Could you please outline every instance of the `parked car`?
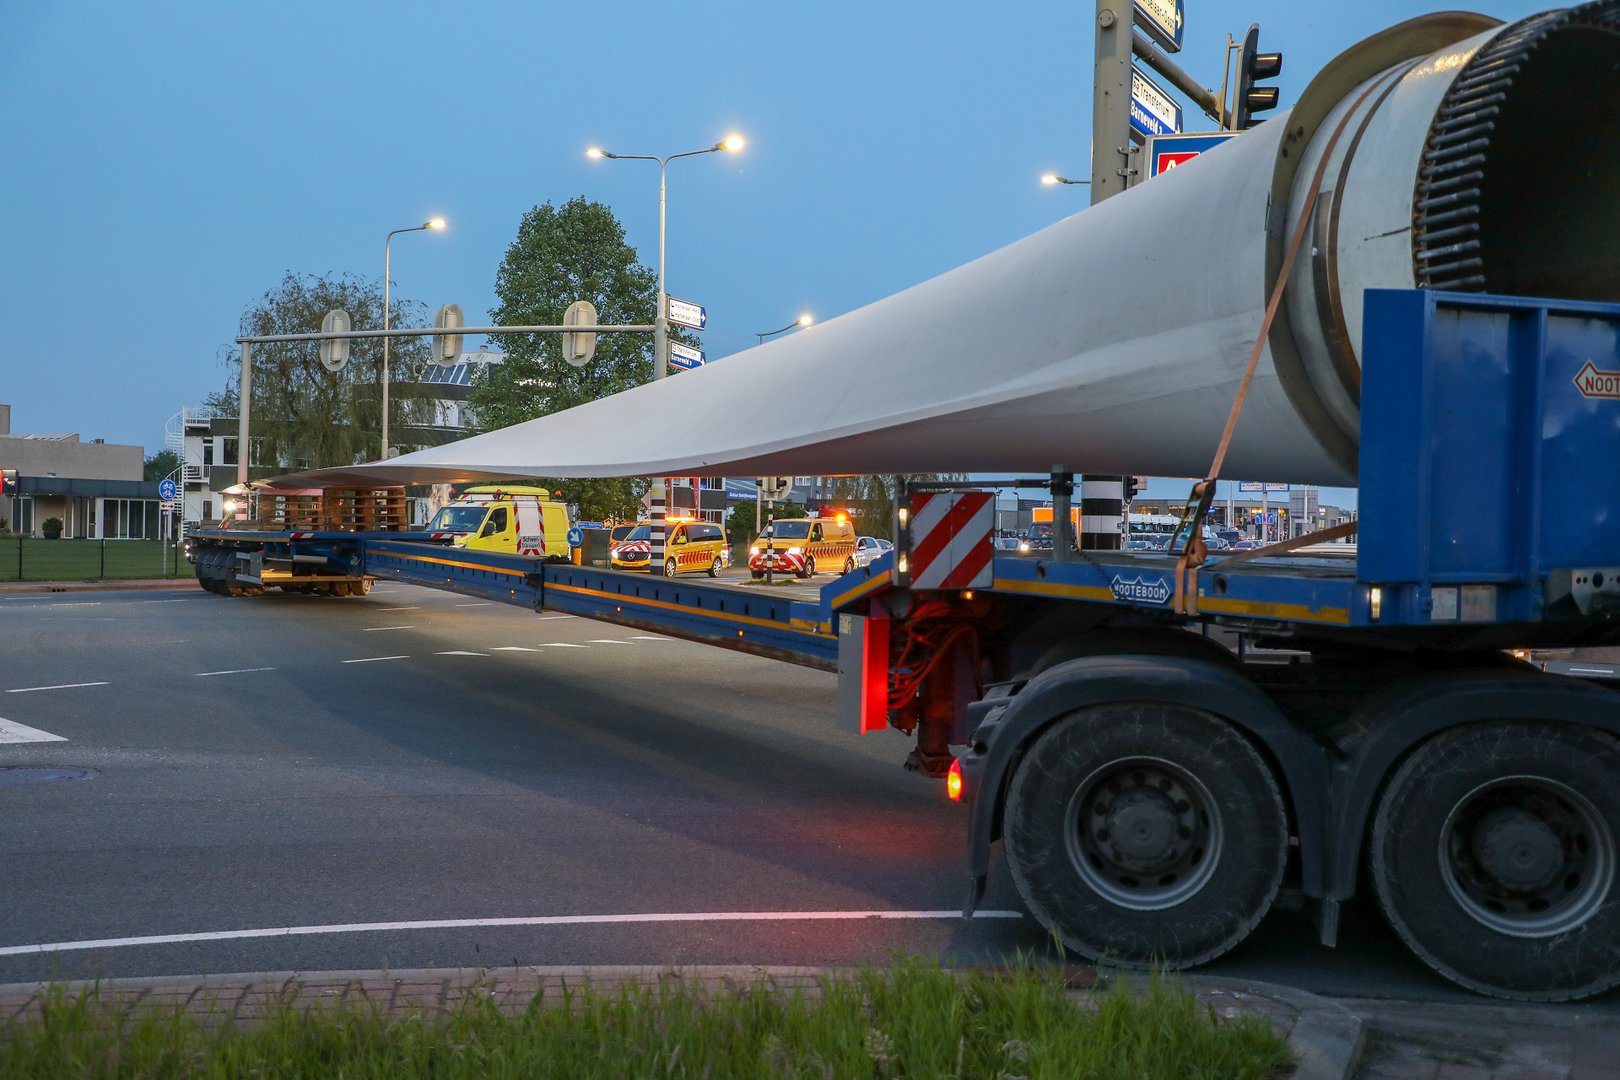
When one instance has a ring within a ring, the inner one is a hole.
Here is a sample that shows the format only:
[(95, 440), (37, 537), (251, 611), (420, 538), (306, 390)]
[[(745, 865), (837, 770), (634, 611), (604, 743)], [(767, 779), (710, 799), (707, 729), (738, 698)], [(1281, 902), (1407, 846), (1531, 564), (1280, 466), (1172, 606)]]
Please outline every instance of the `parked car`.
[(1014, 536), (996, 536), (992, 538), (994, 550), (998, 552), (1018, 552), (1020, 545), (1020, 539)]
[(853, 557), (856, 566), (866, 566), (886, 552), (892, 549), (893, 545), (889, 540), (868, 536), (857, 537), (855, 553)]
[(1256, 549), (1264, 545), (1261, 541), (1253, 539), (1241, 539), (1231, 546), (1233, 550), (1244, 551)]

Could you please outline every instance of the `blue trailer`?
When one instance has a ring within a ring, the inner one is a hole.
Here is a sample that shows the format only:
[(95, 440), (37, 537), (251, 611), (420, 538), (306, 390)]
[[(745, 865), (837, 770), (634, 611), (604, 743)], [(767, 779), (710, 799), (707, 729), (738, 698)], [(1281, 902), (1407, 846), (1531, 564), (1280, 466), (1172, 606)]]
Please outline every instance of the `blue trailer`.
[[(967, 809), (968, 909), (981, 897), (996, 847), (1030, 911), (1073, 951), (1123, 964), (1200, 964), (1240, 944), (1286, 890), (1314, 906), (1323, 940), (1333, 942), (1344, 902), (1370, 892), (1408, 947), (1441, 975), (1483, 993), (1525, 1000), (1568, 1000), (1620, 985), (1620, 695), (1613, 684), (1541, 671), (1512, 650), (1620, 644), (1620, 306), (1406, 290), (1367, 293), (1361, 396), (1359, 538), (1353, 553), (1217, 554), (1190, 574), (1173, 553), (1084, 552), (1070, 561), (1006, 556), (974, 541), (941, 548), (917, 537), (803, 602), (727, 587), (436, 547), (412, 535), (207, 529), (192, 534), (200, 581), (222, 594), (280, 586), (360, 593), (366, 580), (388, 578), (616, 622), (839, 672), (839, 722), (857, 731), (887, 725), (917, 734), (909, 766), (942, 775)], [(922, 562), (952, 564), (923, 582)]]

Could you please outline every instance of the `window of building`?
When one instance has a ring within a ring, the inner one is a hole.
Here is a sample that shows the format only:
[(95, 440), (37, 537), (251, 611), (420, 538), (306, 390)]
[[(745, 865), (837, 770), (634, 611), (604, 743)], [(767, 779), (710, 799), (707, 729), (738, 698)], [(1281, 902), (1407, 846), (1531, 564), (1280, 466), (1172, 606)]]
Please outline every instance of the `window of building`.
[(34, 528), (34, 521), (33, 500), (31, 496), (14, 496), (10, 498), (9, 515), (10, 529), (15, 532), (31, 534)]

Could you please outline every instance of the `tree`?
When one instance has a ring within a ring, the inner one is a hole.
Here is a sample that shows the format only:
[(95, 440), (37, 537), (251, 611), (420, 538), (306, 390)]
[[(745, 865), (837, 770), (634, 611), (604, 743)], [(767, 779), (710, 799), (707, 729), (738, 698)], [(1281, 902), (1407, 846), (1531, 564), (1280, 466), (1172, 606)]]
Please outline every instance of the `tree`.
[[(381, 339), (353, 339), (347, 366), (335, 374), (324, 369), (316, 342), (257, 344), (252, 349), (252, 393), (250, 420), (255, 464), (289, 470), (345, 465), (378, 458), (381, 452)], [(349, 312), (354, 329), (382, 329), (382, 283), (349, 277), (298, 275), (289, 270), (280, 282), (244, 312), (239, 327), (243, 337), (318, 332), (326, 312), (339, 308)], [(433, 391), (417, 380), (430, 358), (426, 338), (396, 339), (390, 346), (390, 437), (404, 451), (424, 445), (409, 438), (410, 425), (425, 425), (433, 421)], [(230, 414), (238, 402), (240, 353), (233, 347), (221, 357), (232, 373), (223, 392), (209, 396), (209, 404)], [(422, 304), (391, 297), (392, 327), (426, 322)]]
[(144, 458), (143, 477), (145, 481), (160, 481), (174, 474), (179, 468), (181, 464), (178, 457), (173, 450), (166, 448)]
[[(526, 212), (498, 270), (495, 288), (500, 303), (489, 312), (496, 325), (558, 325), (571, 302), (588, 299), (596, 306), (601, 324), (651, 324), (656, 314), (656, 272), (639, 264), (635, 249), (626, 243), (623, 228), (606, 205), (577, 197), (557, 207), (548, 202)], [(492, 368), (487, 384), (473, 388), (469, 398), (478, 431), (491, 431), (579, 405), (643, 384), (653, 378), (651, 334), (608, 334), (599, 336), (593, 361), (577, 369), (562, 359), (560, 334), (497, 336), (507, 358)], [(562, 491), (587, 519), (637, 516), (647, 482), (641, 479), (545, 480)], [(670, 339), (697, 345), (691, 335), (672, 329)]]

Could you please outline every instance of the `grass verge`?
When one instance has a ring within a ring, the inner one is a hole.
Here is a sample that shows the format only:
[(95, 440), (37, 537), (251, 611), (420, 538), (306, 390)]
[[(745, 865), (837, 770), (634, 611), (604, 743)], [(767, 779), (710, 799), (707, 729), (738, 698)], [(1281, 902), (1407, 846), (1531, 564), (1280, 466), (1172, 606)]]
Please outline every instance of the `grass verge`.
[(522, 1004), (498, 1003), (489, 992), (466, 994), (445, 1011), (389, 1010), (368, 1000), (301, 1004), (295, 997), (269, 1003), (258, 1019), (230, 1023), (229, 1013), (172, 1007), (129, 1008), (92, 990), (74, 994), (55, 987), (34, 1016), (0, 1022), (0, 1077), (88, 1077), (525, 1077), (890, 1078), (1206, 1078), (1265, 1080), (1286, 1074), (1290, 1061), (1283, 1041), (1260, 1018), (1221, 1019), (1173, 981), (1153, 979), (1142, 993), (1124, 986), (1079, 995), (1066, 992), (1060, 973), (1026, 963), (1002, 972), (950, 972), (923, 960), (904, 959), (891, 967), (825, 977), (813, 992), (779, 990), (766, 984), (722, 992), (675, 977), (609, 987), (571, 986)]

